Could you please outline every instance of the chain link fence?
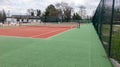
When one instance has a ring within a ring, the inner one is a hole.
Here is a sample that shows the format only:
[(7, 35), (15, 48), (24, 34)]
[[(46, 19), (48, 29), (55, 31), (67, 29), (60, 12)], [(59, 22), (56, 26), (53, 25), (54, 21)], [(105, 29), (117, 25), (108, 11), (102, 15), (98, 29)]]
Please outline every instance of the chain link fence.
[(109, 57), (114, 59), (118, 61), (120, 64), (120, 0), (101, 0), (97, 8), (92, 20), (94, 26), (101, 40), (101, 42), (102, 42), (107, 54), (108, 54)]

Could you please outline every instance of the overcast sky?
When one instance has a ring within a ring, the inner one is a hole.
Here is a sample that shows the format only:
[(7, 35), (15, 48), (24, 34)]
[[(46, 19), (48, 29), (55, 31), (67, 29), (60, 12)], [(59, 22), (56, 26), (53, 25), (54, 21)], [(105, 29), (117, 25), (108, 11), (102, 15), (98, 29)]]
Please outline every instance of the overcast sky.
[(97, 7), (100, 0), (0, 0), (0, 10), (5, 9), (6, 12), (10, 11), (11, 14), (26, 14), (27, 13), (27, 9), (32, 9), (30, 8), (35, 9), (39, 9), (43, 11), (44, 11), (47, 6), (51, 4), (54, 4), (60, 2), (64, 2), (69, 3), (69, 5), (73, 7), (73, 9), (74, 7), (76, 11), (79, 5), (83, 5), (86, 6), (87, 10), (87, 14), (90, 15), (94, 14), (93, 13), (94, 10), (95, 12), (96, 7)]

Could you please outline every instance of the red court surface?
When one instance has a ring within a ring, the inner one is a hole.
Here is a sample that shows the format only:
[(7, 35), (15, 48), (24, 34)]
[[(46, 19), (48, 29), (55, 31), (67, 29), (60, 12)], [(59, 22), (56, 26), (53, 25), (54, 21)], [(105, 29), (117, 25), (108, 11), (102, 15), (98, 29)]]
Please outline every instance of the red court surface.
[(0, 31), (0, 36), (12, 36), (23, 37), (36, 38), (48, 38), (58, 34), (66, 31), (72, 29), (67, 27), (63, 28), (59, 28), (55, 27), (57, 28), (49, 27), (38, 27), (40, 26), (36, 27), (28, 26), (30, 27), (26, 27), (12, 28), (1, 28)]

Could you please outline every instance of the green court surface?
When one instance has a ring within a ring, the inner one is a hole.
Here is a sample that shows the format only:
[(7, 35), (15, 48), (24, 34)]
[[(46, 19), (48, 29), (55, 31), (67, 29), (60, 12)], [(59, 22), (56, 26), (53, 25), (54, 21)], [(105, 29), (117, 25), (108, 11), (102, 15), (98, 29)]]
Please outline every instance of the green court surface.
[(47, 39), (38, 39), (28, 38), (10, 37), (0, 36), (0, 67), (112, 67), (112, 65), (108, 58), (107, 57), (103, 47), (92, 25), (93, 24), (83, 24), (80, 29), (78, 29), (76, 28), (63, 33), (57, 35)]

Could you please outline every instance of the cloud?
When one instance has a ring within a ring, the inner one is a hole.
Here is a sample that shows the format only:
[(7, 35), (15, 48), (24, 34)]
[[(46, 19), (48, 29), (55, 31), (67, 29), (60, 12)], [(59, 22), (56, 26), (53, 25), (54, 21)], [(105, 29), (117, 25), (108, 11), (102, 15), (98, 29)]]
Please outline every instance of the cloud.
[(5, 9), (6, 12), (9, 11), (13, 14), (25, 14), (27, 9), (31, 9), (29, 8), (36, 9), (41, 9), (43, 12), (47, 6), (51, 4), (54, 4), (60, 2), (65, 2), (70, 4), (73, 8), (77, 9), (79, 5), (85, 5), (87, 9), (87, 14), (92, 14), (91, 11), (92, 13), (94, 9), (95, 10), (100, 0), (99, 1), (97, 0), (68, 0), (70, 1), (66, 0), (1, 0), (0, 5), (0, 9)]

